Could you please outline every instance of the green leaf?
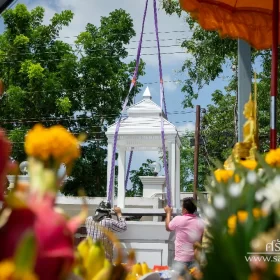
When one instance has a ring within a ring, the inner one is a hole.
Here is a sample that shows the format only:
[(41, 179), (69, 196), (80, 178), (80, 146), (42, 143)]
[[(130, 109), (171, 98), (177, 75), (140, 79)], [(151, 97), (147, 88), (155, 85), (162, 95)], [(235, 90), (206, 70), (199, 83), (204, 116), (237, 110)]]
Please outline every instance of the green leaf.
[(25, 233), (18, 245), (15, 255), (15, 259), (16, 273), (20, 274), (22, 273), (29, 272), (33, 271), (35, 263), (37, 252), (36, 240), (34, 234), (34, 233), (29, 231)]

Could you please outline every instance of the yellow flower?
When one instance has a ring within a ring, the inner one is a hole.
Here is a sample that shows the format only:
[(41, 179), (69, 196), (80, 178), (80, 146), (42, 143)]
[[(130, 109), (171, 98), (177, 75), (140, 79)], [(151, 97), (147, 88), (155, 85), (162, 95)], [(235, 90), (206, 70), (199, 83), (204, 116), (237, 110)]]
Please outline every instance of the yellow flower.
[(227, 222), (228, 228), (228, 232), (231, 234), (235, 233), (237, 221), (243, 223), (247, 220), (248, 216), (248, 212), (243, 210), (241, 210), (237, 212), (237, 215), (232, 215), (228, 218)]
[(237, 174), (235, 174), (234, 177), (234, 181), (237, 183), (241, 182), (240, 181), (240, 176)]
[(203, 279), (203, 273), (196, 267), (192, 268), (189, 270), (189, 272), (193, 277), (194, 279), (199, 280)]
[(237, 220), (237, 216), (235, 215), (233, 215), (229, 217), (227, 222), (229, 230), (228, 232), (231, 234), (233, 234), (235, 232)]
[(15, 263), (11, 260), (5, 260), (1, 262), (0, 263), (0, 280), (38, 280), (38, 278), (35, 274), (31, 272), (17, 273)]
[(194, 267), (189, 269), (190, 274), (192, 274), (195, 270), (197, 268)]
[(257, 218), (264, 217), (268, 214), (265, 212), (265, 211), (259, 208), (253, 208), (252, 211), (254, 218), (259, 219)]
[(248, 212), (243, 210), (241, 210), (237, 212), (237, 215), (238, 221), (242, 223), (246, 221), (248, 217)]
[(15, 264), (10, 260), (5, 260), (1, 262), (0, 263), (0, 279), (2, 280), (6, 279), (10, 279), (13, 274), (14, 274), (15, 270)]
[(262, 215), (262, 210), (259, 208), (253, 208), (252, 210), (253, 216), (257, 219), (261, 217)]
[(216, 171), (215, 169), (214, 175), (217, 181), (220, 182), (224, 182), (226, 183), (233, 175), (233, 171), (231, 170), (217, 169)]
[(280, 167), (280, 148), (273, 150), (271, 150), (267, 153), (265, 157), (265, 161), (270, 165), (274, 167)]
[(254, 160), (244, 160), (240, 161), (240, 164), (246, 168), (251, 170), (255, 170), (255, 167), (256, 169), (258, 163)]
[(77, 138), (76, 138), (63, 127), (59, 125), (56, 125), (49, 128), (45, 128), (40, 124), (36, 124), (32, 130), (30, 130), (26, 136), (25, 143), (25, 150), (28, 156), (34, 157), (45, 162), (50, 160), (54, 160), (58, 164), (63, 163), (67, 164), (79, 157), (80, 153), (79, 142)]

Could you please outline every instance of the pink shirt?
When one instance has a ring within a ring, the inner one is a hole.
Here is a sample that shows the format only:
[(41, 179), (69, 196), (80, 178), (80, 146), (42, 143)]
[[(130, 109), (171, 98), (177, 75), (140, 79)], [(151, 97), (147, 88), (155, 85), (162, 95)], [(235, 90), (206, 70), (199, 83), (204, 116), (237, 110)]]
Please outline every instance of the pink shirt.
[(175, 231), (176, 236), (175, 241), (175, 260), (177, 261), (186, 262), (194, 260), (194, 252), (193, 245), (196, 241), (201, 242), (202, 237), (204, 229), (204, 224), (202, 219), (193, 214), (186, 214), (182, 216), (177, 216), (171, 220), (169, 224), (169, 228), (171, 231)]

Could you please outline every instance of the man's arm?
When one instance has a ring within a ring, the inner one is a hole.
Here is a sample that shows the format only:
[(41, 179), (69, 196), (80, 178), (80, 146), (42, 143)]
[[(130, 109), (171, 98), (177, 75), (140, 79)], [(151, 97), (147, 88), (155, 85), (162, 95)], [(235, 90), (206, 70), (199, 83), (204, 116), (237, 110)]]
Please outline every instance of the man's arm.
[(171, 213), (167, 213), (165, 221), (165, 226), (167, 231), (171, 231), (169, 228), (169, 224), (171, 220)]
[(119, 207), (115, 207), (114, 210), (118, 218), (118, 221), (112, 219), (111, 226), (112, 230), (116, 232), (122, 232), (126, 231), (127, 227), (126, 221), (125, 220), (122, 216), (121, 209)]
[(171, 219), (172, 208), (168, 206), (167, 205), (164, 209), (166, 213), (165, 226), (167, 231), (171, 231), (170, 227), (169, 226)]

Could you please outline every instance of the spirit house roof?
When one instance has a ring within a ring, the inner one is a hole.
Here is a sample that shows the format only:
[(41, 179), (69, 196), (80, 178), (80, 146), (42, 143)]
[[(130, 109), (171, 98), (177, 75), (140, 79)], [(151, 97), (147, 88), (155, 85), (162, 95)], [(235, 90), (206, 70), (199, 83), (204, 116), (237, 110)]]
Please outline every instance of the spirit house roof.
[[(127, 114), (128, 116), (121, 120), (118, 136), (118, 146), (130, 146), (134, 144), (134, 146), (141, 146), (142, 143), (144, 147), (148, 145), (148, 146), (161, 147), (161, 116), (163, 115), (164, 120), (164, 124), (165, 140), (177, 138), (180, 143), (177, 129), (173, 124), (166, 120), (166, 116), (158, 105), (154, 102), (152, 100), (151, 94), (148, 87), (147, 87), (143, 95), (143, 99), (139, 102), (133, 105), (127, 109)], [(106, 134), (110, 143), (115, 133), (116, 123), (108, 127)], [(141, 142), (136, 141), (135, 143), (131, 143), (131, 139), (137, 139)], [(150, 139), (152, 141), (147, 141)]]

